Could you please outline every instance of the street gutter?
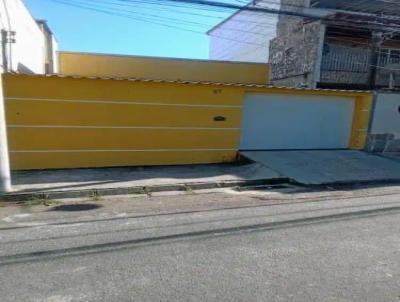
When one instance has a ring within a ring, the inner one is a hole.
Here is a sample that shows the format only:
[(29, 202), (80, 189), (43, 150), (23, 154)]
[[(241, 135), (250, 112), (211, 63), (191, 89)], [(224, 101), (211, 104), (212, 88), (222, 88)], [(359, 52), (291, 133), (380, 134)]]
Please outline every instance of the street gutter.
[(288, 183), (292, 183), (289, 178), (274, 178), (272, 179), (238, 180), (230, 181), (204, 182), (200, 182), (182, 183), (161, 185), (139, 186), (112, 188), (86, 189), (80, 190), (50, 191), (18, 192), (7, 193), (0, 196), (0, 202), (18, 202), (27, 201), (35, 199), (57, 199), (95, 197), (119, 195), (131, 195), (144, 194), (151, 195), (151, 193), (160, 192), (183, 191), (190, 192), (190, 191), (207, 189), (252, 187), (270, 185), (276, 185)]

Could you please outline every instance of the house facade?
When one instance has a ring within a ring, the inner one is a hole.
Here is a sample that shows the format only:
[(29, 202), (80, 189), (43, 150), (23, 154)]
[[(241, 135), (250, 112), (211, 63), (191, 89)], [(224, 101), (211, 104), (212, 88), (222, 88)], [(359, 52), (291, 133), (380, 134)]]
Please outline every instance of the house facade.
[(271, 83), (275, 85), (305, 87), (365, 89), (384, 88), (400, 86), (400, 36), (396, 34), (400, 27), (400, 6), (395, 3), (390, 3), (380, 0), (371, 0), (349, 4), (347, 0), (282, 0), (282, 9), (303, 13), (308, 16), (304, 17), (281, 15), (278, 22), (277, 35), (270, 43), (270, 49), (269, 58)]
[(57, 41), (45, 21), (34, 19), (27, 8), (21, 0), (3, 0), (0, 4), (0, 30), (1, 34), (0, 61), (0, 72), (30, 73), (34, 74), (57, 73), (57, 56), (56, 52), (58, 48)]
[(127, 166), (196, 164), (234, 162), (240, 151), (256, 150), (345, 149), (359, 150), (365, 147), (367, 130), (372, 106), (372, 96), (371, 92), (278, 88), (255, 84), (160, 80), (148, 79), (46, 75), (3, 74), (4, 94), (11, 168), (15, 170)]

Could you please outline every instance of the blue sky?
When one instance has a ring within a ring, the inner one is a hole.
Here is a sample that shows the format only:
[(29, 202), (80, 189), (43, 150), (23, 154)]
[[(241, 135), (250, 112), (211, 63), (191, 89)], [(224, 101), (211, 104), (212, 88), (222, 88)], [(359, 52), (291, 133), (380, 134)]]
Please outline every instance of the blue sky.
[[(214, 25), (218, 23), (233, 12), (231, 11), (218, 12), (195, 8), (174, 7), (162, 5), (151, 5), (152, 0), (135, 0), (131, 2), (123, 0), (24, 0), (33, 15), (37, 19), (45, 19), (55, 34), (61, 50), (108, 53), (154, 56), (192, 58), (208, 58), (209, 41), (205, 32)], [(83, 6), (102, 10), (111, 11), (114, 15), (107, 14), (97, 11), (84, 9), (76, 6)], [(180, 29), (161, 26), (153, 23), (162, 23), (180, 28)], [(129, 14), (129, 18), (118, 16), (114, 14)], [(148, 22), (142, 22), (137, 19), (144, 19)]]

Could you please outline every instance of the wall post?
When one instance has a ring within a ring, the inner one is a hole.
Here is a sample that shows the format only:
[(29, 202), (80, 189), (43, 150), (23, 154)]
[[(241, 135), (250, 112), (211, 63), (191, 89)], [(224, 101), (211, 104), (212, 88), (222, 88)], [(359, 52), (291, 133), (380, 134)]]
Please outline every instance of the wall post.
[(0, 73), (0, 193), (10, 192), (12, 188), (11, 185), (11, 176), (9, 158), (9, 154), (7, 138), (7, 130), (5, 110), (5, 103), (3, 89), (3, 75), (4, 74)]

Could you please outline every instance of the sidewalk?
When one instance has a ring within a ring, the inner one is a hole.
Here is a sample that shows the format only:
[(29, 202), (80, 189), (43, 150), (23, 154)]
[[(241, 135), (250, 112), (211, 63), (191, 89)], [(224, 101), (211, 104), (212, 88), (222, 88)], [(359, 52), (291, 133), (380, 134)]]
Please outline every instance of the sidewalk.
[(390, 153), (385, 153), (381, 155), (384, 156), (384, 157), (399, 161), (400, 161), (400, 152), (388, 152)]
[(255, 186), (276, 184), (289, 181), (308, 186), (322, 186), (338, 184), (400, 182), (400, 162), (380, 156), (368, 154), (364, 152), (347, 150), (328, 150), (318, 151), (306, 150), (304, 151), (264, 151), (242, 152), (242, 155), (252, 160), (252, 163), (245, 163), (171, 166), (130, 167), (122, 168), (75, 169), (55, 170), (27, 171), (14, 172), (12, 176), (13, 187), (14, 191), (1, 197), (0, 200), (17, 201), (29, 200), (35, 198), (48, 198), (52, 199), (92, 197), (114, 195), (139, 194), (149, 194), (153, 192), (172, 191), (190, 191), (194, 190), (244, 186)]
[(286, 151), (250, 151), (242, 152), (242, 156), (259, 163), (293, 180), (304, 185), (316, 186), (349, 183), (400, 182), (400, 162), (382, 156), (354, 150), (288, 150)]
[(14, 172), (12, 178), (14, 191), (4, 197), (7, 199), (26, 199), (39, 194), (43, 196), (54, 198), (68, 198), (88, 196), (93, 194), (108, 195), (143, 193), (154, 191), (177, 190), (185, 190), (205, 188), (226, 187), (240, 185), (253, 185), (260, 184), (266, 181), (273, 182), (287, 179), (277, 172), (258, 163), (250, 163), (248, 164), (221, 164), (147, 167), (115, 168), (83, 169), (29, 171)]

